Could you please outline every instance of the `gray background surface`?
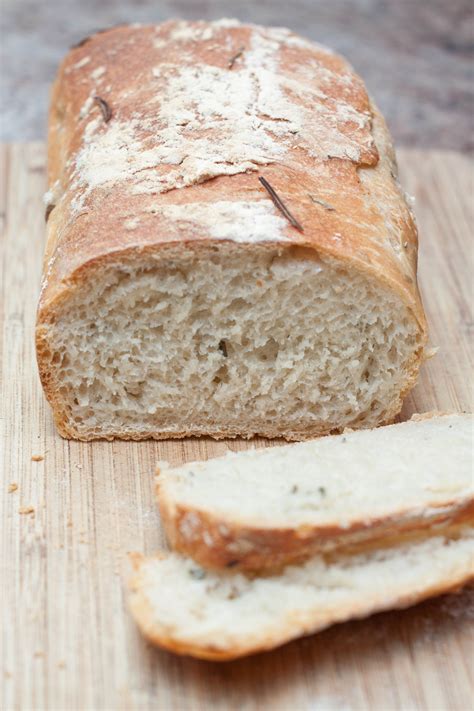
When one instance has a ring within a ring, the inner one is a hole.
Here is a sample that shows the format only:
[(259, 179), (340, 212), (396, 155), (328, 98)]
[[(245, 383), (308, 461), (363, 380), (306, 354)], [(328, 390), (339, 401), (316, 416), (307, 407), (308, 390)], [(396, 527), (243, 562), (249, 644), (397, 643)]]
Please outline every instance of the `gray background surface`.
[(386, 117), (398, 144), (455, 149), (467, 152), (474, 147), (473, 126), (473, 73), (474, 37), (473, 0), (121, 0), (0, 0), (1, 30), (1, 122), (0, 139), (8, 141), (37, 139), (45, 136), (48, 89), (59, 61), (70, 45), (97, 29), (122, 22), (156, 22), (173, 17), (210, 19), (232, 17), (263, 24), (283, 25), (332, 47), (345, 55), (361, 74)]

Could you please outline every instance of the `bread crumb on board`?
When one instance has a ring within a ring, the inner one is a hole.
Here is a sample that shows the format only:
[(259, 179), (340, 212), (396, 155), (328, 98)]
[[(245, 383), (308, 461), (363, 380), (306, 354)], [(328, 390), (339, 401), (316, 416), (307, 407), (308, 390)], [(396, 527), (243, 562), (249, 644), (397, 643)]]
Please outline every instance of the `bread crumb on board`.
[(14, 493), (18, 488), (18, 484), (15, 482), (13, 482), (8, 485), (8, 493)]
[(35, 513), (35, 508), (32, 506), (22, 506), (24, 507), (20, 507), (18, 511), (21, 514), (30, 514), (34, 515)]
[(425, 349), (424, 354), (424, 360), (428, 360), (436, 356), (440, 349), (437, 345), (433, 347), (429, 347)]
[(39, 454), (35, 454), (31, 456), (31, 461), (35, 462), (39, 462), (44, 460), (44, 456)]

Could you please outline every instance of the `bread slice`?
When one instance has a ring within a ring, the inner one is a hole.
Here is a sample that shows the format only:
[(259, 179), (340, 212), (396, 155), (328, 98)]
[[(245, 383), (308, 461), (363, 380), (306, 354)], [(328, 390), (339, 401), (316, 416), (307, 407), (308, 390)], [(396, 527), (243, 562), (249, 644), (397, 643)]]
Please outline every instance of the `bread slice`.
[(362, 81), (343, 58), (282, 28), (266, 28), (227, 20), (214, 22), (169, 21), (159, 25), (118, 27), (92, 36), (70, 51), (62, 64), (52, 92), (48, 149), (48, 235), (36, 332), (37, 356), (41, 380), (61, 435), (82, 440), (168, 438), (207, 434), (215, 438), (259, 435), (299, 440), (349, 427), (371, 427), (393, 420), (417, 377), (426, 342), (426, 322), (417, 286), (417, 229), (398, 180), (395, 156), (386, 124), (368, 96)]
[(259, 569), (280, 565), (321, 550), (386, 536), (393, 532), (409, 531), (463, 520), (474, 516), (474, 485), (472, 469), (473, 416), (461, 414), (419, 417), (404, 423), (372, 430), (356, 431), (303, 443), (243, 452), (204, 462), (192, 462), (175, 469), (161, 462), (157, 479), (157, 493), (163, 524), (171, 546), (208, 567), (240, 567), (244, 569)]
[(474, 529), (466, 527), (455, 533), (434, 536), (426, 540), (407, 541), (379, 550), (375, 549), (354, 554), (320, 555), (310, 559), (304, 565), (288, 567), (278, 575), (251, 579), (240, 573), (205, 571), (190, 559), (174, 554), (135, 561), (137, 569), (131, 585), (130, 609), (144, 635), (152, 642), (175, 652), (206, 659), (225, 660), (273, 648), (300, 636), (313, 633), (335, 623), (354, 618), (360, 618), (382, 610), (407, 607), (428, 597), (459, 588), (474, 577)]

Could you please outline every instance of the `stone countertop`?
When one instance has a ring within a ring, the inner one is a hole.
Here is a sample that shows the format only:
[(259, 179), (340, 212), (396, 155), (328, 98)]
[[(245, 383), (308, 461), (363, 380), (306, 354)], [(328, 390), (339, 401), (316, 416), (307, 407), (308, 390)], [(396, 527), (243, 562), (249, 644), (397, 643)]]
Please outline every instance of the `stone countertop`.
[(284, 26), (329, 46), (346, 56), (365, 80), (371, 93), (385, 115), (398, 145), (452, 149), (468, 153), (474, 147), (473, 124), (474, 105), (472, 72), (474, 51), (472, 0), (275, 0), (105, 0), (3, 0), (1, 18), (1, 89), (2, 115), (0, 139), (6, 141), (21, 141), (45, 138), (49, 86), (61, 58), (72, 44), (97, 29), (125, 22), (159, 22), (172, 17), (191, 19), (216, 19), (220, 17), (236, 17), (243, 21)]

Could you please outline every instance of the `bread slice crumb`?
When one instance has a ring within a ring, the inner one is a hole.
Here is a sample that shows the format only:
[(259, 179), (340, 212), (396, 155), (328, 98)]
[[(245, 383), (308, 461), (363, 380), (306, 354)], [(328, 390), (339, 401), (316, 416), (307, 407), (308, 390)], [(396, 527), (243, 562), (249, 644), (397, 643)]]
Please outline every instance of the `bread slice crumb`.
[(44, 460), (44, 456), (39, 454), (35, 454), (31, 456), (31, 461), (35, 462), (39, 462)]
[(34, 515), (35, 513), (35, 508), (32, 506), (22, 506), (24, 507), (20, 507), (18, 511), (19, 511), (20, 514), (30, 514)]
[(18, 490), (18, 484), (15, 482), (13, 482), (8, 485), (8, 493), (13, 493)]
[(130, 608), (144, 636), (153, 643), (180, 654), (215, 660), (232, 659), (277, 647), (292, 639), (317, 632), (333, 624), (364, 617), (383, 610), (408, 607), (430, 597), (461, 588), (474, 579), (474, 529), (471, 524), (442, 531), (435, 529), (427, 537), (409, 538), (366, 550), (341, 550), (330, 555), (317, 555), (298, 565), (292, 565), (263, 577), (246, 576), (238, 572), (201, 570), (193, 560), (175, 553), (161, 553), (155, 558), (137, 558), (131, 584)]

